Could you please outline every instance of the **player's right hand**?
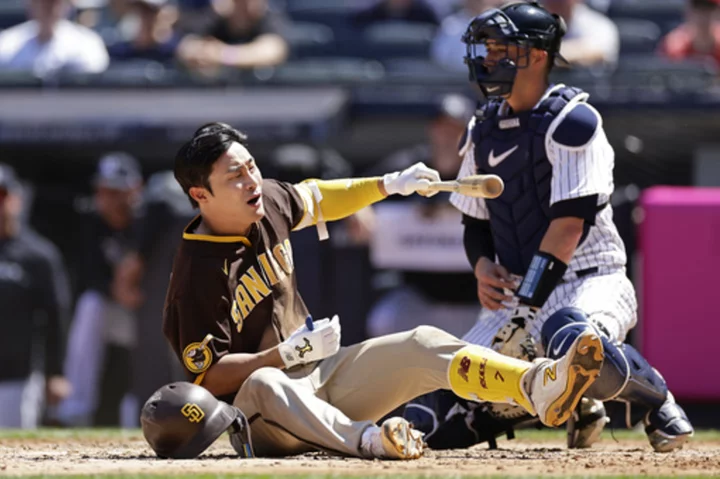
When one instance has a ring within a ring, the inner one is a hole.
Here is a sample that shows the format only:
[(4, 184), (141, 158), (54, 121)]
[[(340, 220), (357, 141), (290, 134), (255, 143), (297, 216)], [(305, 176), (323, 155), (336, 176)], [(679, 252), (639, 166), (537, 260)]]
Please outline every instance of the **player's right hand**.
[(441, 181), (441, 177), (437, 171), (428, 167), (421, 161), (402, 171), (385, 174), (383, 178), (383, 183), (388, 195), (397, 194), (404, 196), (408, 196), (414, 193), (418, 193), (428, 197), (436, 195), (438, 191), (427, 191), (431, 182), (437, 182)]
[(505, 307), (501, 302), (511, 301), (514, 297), (504, 294), (503, 289), (514, 290), (516, 286), (506, 268), (496, 263), (485, 257), (481, 257), (478, 261), (475, 267), (474, 273), (477, 280), (477, 290), (479, 300), (483, 307), (492, 310), (497, 310)]
[(288, 338), (278, 346), (279, 352), (286, 368), (290, 368), (299, 364), (304, 364), (321, 360), (334, 355), (340, 349), (341, 330), (339, 318), (336, 314), (332, 319), (327, 318), (314, 322), (312, 331), (305, 325), (299, 328)]

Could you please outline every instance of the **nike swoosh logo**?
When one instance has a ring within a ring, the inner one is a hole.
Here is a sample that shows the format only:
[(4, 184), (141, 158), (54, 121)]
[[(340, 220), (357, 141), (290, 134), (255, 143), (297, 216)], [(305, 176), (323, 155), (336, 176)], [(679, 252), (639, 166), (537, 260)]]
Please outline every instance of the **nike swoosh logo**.
[(560, 343), (556, 348), (554, 348), (552, 352), (553, 356), (557, 358), (559, 353), (562, 348), (562, 347), (570, 335), (566, 335)]
[(498, 90), (501, 87), (495, 86), (497, 87), (487, 87), (486, 90), (491, 93)]
[(519, 145), (517, 145), (496, 157), (493, 150), (491, 150), (488, 160), (489, 167), (494, 167), (498, 165), (514, 152), (518, 149)]

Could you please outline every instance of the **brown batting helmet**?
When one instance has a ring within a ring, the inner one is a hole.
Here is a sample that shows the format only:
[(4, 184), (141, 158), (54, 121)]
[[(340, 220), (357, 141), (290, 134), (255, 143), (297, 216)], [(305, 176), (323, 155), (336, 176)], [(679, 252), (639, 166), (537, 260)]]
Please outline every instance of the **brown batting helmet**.
[(204, 452), (225, 431), (229, 432), (231, 445), (241, 457), (253, 457), (249, 424), (241, 410), (216, 399), (209, 391), (202, 387), (188, 382), (175, 382), (158, 389), (144, 404), (141, 415), (141, 423), (144, 437), (156, 454), (161, 458), (182, 459), (195, 458)]

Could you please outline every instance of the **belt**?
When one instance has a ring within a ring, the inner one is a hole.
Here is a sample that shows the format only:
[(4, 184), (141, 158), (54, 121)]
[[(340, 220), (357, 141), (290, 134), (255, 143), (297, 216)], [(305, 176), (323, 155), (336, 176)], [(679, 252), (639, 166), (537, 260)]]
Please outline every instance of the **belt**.
[(592, 267), (581, 270), (575, 272), (575, 275), (578, 279), (598, 272), (599, 268), (597, 266), (593, 267)]
[(561, 279), (560, 284), (567, 283), (576, 279), (580, 279), (587, 276), (597, 273), (599, 271), (599, 267), (595, 266), (581, 270), (570, 272), (571, 275), (574, 275), (574, 279), (572, 276), (570, 279)]

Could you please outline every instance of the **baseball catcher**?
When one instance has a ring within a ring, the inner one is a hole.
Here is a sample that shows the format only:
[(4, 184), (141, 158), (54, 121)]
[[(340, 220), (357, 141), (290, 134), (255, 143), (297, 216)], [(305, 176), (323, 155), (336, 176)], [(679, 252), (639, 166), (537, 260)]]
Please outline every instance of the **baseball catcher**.
[[(682, 408), (677, 405), (661, 374), (634, 348), (623, 341), (637, 320), (637, 303), (633, 286), (627, 277), (625, 248), (614, 224), (609, 200), (613, 190), (614, 153), (602, 127), (601, 115), (587, 102), (588, 94), (575, 87), (549, 83), (548, 76), (555, 62), (563, 60), (558, 51), (566, 28), (563, 19), (533, 2), (518, 2), (487, 11), (472, 20), (464, 33), (470, 77), (486, 100), (470, 122), (460, 152), (465, 156), (458, 178), (478, 174), (495, 174), (502, 178), (506, 188), (501, 196), (491, 201), (452, 194), (450, 201), (464, 214), (466, 252), (477, 278), (478, 297), (484, 308), (477, 323), (463, 339), (527, 361), (537, 357), (558, 358), (567, 352), (567, 346), (587, 332), (594, 332), (602, 338), (605, 358), (601, 374), (568, 422), (568, 447), (587, 447), (597, 440), (607, 420), (602, 402), (614, 400), (627, 403), (628, 427), (642, 422), (653, 450), (665, 452), (680, 448), (694, 432)], [(492, 424), (491, 428), (470, 427), (480, 440), (490, 440), (531, 417), (516, 407), (486, 405), (480, 409), (461, 403), (463, 424)], [(437, 410), (422, 420), (419, 416), (430, 410), (426, 403), (437, 404), (437, 398), (423, 398), (406, 412), (424, 431), (441, 430), (457, 409)]]

